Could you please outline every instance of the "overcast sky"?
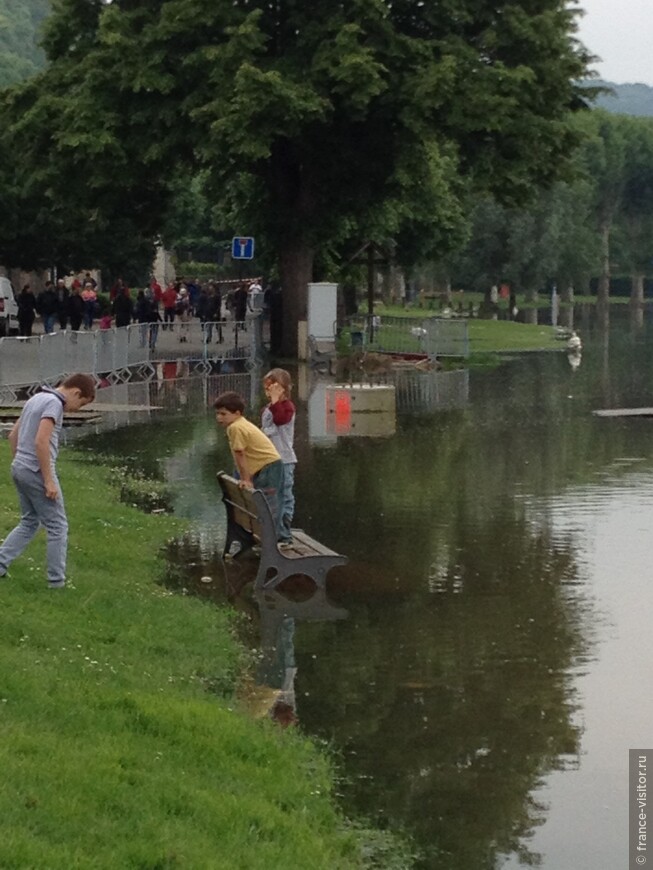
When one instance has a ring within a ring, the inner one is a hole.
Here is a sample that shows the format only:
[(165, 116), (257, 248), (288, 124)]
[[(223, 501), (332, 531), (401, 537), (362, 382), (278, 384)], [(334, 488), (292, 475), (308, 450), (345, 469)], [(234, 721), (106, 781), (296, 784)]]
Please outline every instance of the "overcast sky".
[(602, 60), (594, 66), (602, 78), (618, 84), (640, 82), (653, 85), (653, 0), (576, 0), (576, 5), (585, 10), (585, 16), (579, 19), (579, 39), (592, 53)]

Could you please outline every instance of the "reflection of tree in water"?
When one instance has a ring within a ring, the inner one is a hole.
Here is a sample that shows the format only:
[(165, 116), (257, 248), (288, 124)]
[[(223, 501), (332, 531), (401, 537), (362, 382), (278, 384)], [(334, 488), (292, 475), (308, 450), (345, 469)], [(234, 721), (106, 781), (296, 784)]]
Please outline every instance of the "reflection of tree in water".
[(312, 689), (308, 697), (300, 697), (300, 718), (308, 729), (334, 740), (347, 760), (347, 805), (359, 812), (375, 813), (411, 831), (428, 857), (424, 866), (436, 868), (495, 868), (501, 853), (520, 851), (527, 863), (537, 860), (520, 845), (545, 814), (529, 796), (544, 775), (579, 753), (579, 728), (572, 723), (574, 709), (568, 672), (583, 649), (581, 612), (567, 591), (576, 574), (570, 549), (553, 541), (546, 530), (532, 528), (523, 516), (509, 520), (504, 512), (499, 530), (491, 523), (475, 530), (474, 539), (460, 547), (455, 531), (444, 563), (435, 565), (430, 591), (427, 577), (420, 595), (397, 594), (353, 607), (346, 639), (330, 626), (316, 626), (304, 646), (322, 651), (318, 658), (299, 657), (299, 683)]

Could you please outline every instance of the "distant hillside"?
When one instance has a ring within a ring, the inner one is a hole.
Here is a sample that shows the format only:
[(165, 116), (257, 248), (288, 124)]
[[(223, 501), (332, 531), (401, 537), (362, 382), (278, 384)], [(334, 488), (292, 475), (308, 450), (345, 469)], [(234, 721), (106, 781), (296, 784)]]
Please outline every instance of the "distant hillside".
[(610, 112), (615, 113), (639, 116), (653, 116), (653, 87), (641, 83), (629, 84), (617, 84), (601, 81), (594, 81), (593, 85), (601, 85), (609, 88), (613, 91), (613, 95), (602, 95), (597, 98), (595, 105)]
[(45, 64), (45, 56), (38, 44), (41, 24), (51, 9), (50, 0), (0, 0), (0, 87), (5, 87), (27, 78), (39, 70)]

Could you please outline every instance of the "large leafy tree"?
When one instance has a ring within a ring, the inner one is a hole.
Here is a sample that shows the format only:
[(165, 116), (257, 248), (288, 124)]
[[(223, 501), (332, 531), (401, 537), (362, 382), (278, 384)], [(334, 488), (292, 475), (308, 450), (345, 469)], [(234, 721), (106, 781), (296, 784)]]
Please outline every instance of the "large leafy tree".
[(208, 190), (221, 201), (223, 218), (238, 232), (256, 234), (261, 245), (275, 252), (284, 293), (286, 323), (284, 352), (296, 351), (296, 322), (305, 314), (305, 286), (318, 262), (336, 262), (363, 240), (394, 238), (403, 261), (444, 252), (464, 224), (459, 193), (467, 185), (500, 192), (503, 198), (520, 201), (534, 185), (550, 183), (571, 151), (575, 134), (568, 122), (569, 110), (581, 106), (581, 94), (573, 83), (583, 75), (588, 57), (573, 37), (574, 17), (564, 0), (394, 0), (323, 0), (318, 4), (304, 0), (116, 0), (108, 6), (99, 0), (56, 0), (47, 33), (50, 70), (10, 102), (7, 113), (15, 118), (14, 135), (47, 125), (54, 141), (47, 158), (56, 169), (47, 194), (63, 203), (67, 195), (60, 180), (74, 176), (77, 212), (101, 223), (119, 199), (144, 235), (154, 230), (152, 216), (165, 209), (165, 185), (181, 170), (206, 169)]

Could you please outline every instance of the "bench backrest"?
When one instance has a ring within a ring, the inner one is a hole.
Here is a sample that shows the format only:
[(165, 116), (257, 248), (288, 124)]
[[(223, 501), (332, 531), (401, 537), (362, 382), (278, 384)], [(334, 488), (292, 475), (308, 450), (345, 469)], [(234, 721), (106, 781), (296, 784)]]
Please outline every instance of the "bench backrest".
[(217, 478), (223, 493), (223, 502), (231, 509), (233, 521), (260, 540), (261, 536), (261, 525), (259, 519), (259, 512), (251, 490), (240, 487), (237, 480), (223, 472), (219, 472)]

